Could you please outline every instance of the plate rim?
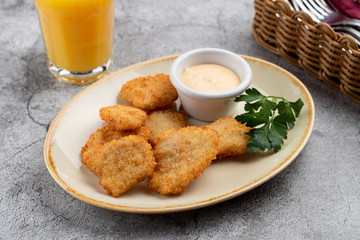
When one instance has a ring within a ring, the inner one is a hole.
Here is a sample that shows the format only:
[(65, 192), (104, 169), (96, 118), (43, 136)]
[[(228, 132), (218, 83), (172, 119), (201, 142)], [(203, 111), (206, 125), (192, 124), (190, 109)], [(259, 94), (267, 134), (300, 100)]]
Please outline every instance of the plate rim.
[(118, 75), (145, 66), (166, 61), (172, 61), (181, 54), (176, 54), (143, 61), (118, 70), (113, 72), (85, 88), (76, 95), (64, 106), (51, 123), (45, 139), (43, 151), (45, 163), (49, 173), (56, 183), (68, 193), (78, 199), (94, 206), (120, 212), (147, 214), (153, 214), (185, 211), (206, 207), (237, 197), (263, 184), (281, 172), (295, 160), (307, 143), (313, 130), (315, 115), (315, 108), (312, 96), (306, 87), (296, 76), (284, 69), (270, 62), (254, 57), (238, 54), (248, 61), (259, 62), (272, 68), (288, 76), (292, 83), (301, 88), (301, 90), (305, 95), (306, 99), (302, 99), (309, 108), (308, 114), (309, 120), (304, 131), (304, 135), (295, 149), (287, 155), (285, 159), (274, 168), (266, 174), (250, 183), (225, 194), (212, 198), (198, 202), (174, 206), (152, 207), (132, 207), (109, 203), (93, 199), (77, 192), (66, 184), (59, 175), (51, 155), (51, 149), (53, 137), (57, 126), (67, 109), (83, 94), (96, 86), (112, 79)]

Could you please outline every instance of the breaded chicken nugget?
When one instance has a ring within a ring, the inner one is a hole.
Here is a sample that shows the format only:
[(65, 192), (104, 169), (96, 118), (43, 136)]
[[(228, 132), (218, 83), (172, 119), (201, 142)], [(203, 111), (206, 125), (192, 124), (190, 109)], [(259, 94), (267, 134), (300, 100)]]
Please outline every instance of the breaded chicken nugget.
[(90, 170), (98, 175), (102, 174), (101, 173), (101, 163), (99, 163), (98, 154), (103, 146), (105, 144), (113, 140), (117, 140), (125, 136), (132, 135), (138, 135), (143, 137), (148, 141), (150, 134), (150, 130), (145, 127), (141, 127), (135, 130), (121, 131), (115, 129), (108, 125), (107, 125), (102, 128), (94, 132), (89, 138), (87, 142), (81, 151), (82, 161), (85, 165), (87, 165)]
[(168, 75), (162, 74), (158, 74), (154, 76), (140, 77), (131, 80), (122, 86), (120, 93), (121, 98), (127, 101), (135, 107), (139, 108), (145, 111), (148, 111), (166, 107), (168, 106), (178, 98), (178, 95), (176, 90), (172, 84)]
[(133, 135), (124, 137), (119, 140), (114, 140), (104, 145), (100, 154), (99, 157), (102, 164), (102, 173), (100, 177), (100, 185), (111, 195), (115, 197), (119, 196), (135, 185), (142, 181), (147, 177), (152, 175), (156, 163), (155, 162), (151, 145), (142, 137)]
[(179, 194), (185, 191), (190, 182), (195, 179), (210, 165), (211, 161), (215, 159), (218, 152), (218, 148), (219, 136), (217, 132), (211, 129), (191, 126), (189, 127), (168, 130), (163, 132), (159, 135), (155, 145), (154, 154), (157, 164), (153, 174), (149, 181), (149, 188), (161, 194), (169, 195), (172, 194)]
[(115, 106), (110, 106), (101, 108), (100, 111), (100, 115), (101, 119), (108, 123), (110, 125), (118, 130), (130, 130), (135, 129), (141, 127), (144, 122), (148, 117), (146, 113), (140, 109), (124, 105), (113, 105)]
[(144, 126), (150, 129), (150, 135), (149, 142), (153, 145), (154, 145), (157, 137), (160, 133), (166, 130), (173, 129), (181, 128), (186, 126), (185, 117), (185, 113), (183, 112), (173, 112), (169, 110), (162, 110), (158, 111), (155, 111), (149, 114), (149, 118), (145, 121)]
[(219, 133), (220, 137), (219, 149), (218, 158), (229, 156), (235, 156), (240, 155), (247, 152), (247, 147), (249, 136), (244, 133), (249, 132), (250, 128), (246, 127), (245, 124), (240, 123), (231, 117), (224, 117), (226, 118), (221, 118), (206, 126), (207, 127), (215, 130)]

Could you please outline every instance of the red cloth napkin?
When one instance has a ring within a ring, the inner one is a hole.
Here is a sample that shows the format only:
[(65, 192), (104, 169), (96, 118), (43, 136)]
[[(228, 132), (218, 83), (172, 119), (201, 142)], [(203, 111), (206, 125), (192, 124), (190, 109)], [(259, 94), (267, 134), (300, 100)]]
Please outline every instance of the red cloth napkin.
[(344, 13), (348, 16), (352, 18), (360, 19), (360, 6), (356, 1), (352, 0), (329, 0), (336, 8)]

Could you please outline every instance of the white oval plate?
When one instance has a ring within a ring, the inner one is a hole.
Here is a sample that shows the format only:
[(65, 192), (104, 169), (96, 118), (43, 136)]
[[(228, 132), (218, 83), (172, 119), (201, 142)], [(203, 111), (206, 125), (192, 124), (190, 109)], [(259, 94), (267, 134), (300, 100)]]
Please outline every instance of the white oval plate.
[[(75, 97), (62, 109), (53, 122), (48, 132), (44, 146), (44, 156), (46, 165), (51, 175), (60, 186), (71, 195), (87, 203), (100, 207), (117, 211), (137, 213), (155, 213), (176, 212), (199, 208), (215, 204), (238, 196), (264, 183), (282, 171), (296, 158), (307, 142), (312, 132), (315, 112), (312, 97), (304, 85), (294, 76), (280, 67), (270, 63), (253, 57), (243, 56), (249, 63), (253, 71), (253, 82), (251, 87), (255, 87), (265, 94), (282, 96), (289, 100), (294, 101), (301, 98), (305, 104), (295, 126), (288, 134), (288, 138), (280, 151), (272, 154), (247, 154), (237, 157), (215, 161), (209, 166), (199, 178), (191, 182), (186, 192), (178, 196), (163, 196), (150, 190), (142, 183), (136, 186), (118, 198), (107, 195), (105, 191), (99, 184), (99, 177), (89, 171), (87, 167), (82, 164), (80, 153), (88, 138), (95, 130), (101, 127), (103, 123), (99, 116), (99, 111), (101, 107), (119, 104), (126, 104), (118, 95), (123, 84), (132, 79), (139, 76), (153, 75), (157, 73), (168, 73), (171, 64), (177, 55), (154, 59), (139, 63), (120, 70), (111, 74), (86, 88)], [(207, 123), (188, 118), (188, 125), (203, 125)], [(242, 105), (238, 112), (242, 111)]]

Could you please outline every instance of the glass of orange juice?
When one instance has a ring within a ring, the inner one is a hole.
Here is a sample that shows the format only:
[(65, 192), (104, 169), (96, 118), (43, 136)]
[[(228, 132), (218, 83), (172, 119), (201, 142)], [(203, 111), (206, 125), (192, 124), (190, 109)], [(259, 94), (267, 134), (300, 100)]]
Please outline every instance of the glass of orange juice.
[(34, 0), (38, 13), (48, 59), (48, 68), (55, 76), (59, 81), (63, 82), (83, 85), (95, 81), (106, 74), (109, 70), (112, 64), (112, 51), (114, 16), (114, 0)]

